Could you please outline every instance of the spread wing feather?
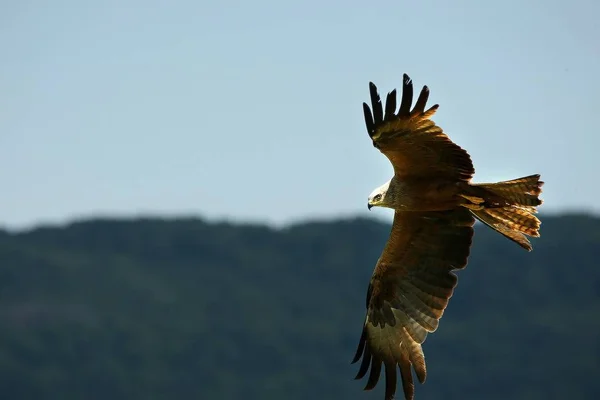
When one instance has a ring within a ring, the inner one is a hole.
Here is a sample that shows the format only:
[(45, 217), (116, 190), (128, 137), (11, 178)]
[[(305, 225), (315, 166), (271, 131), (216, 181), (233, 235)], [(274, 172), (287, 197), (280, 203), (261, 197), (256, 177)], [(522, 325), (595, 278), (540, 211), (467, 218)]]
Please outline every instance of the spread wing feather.
[(389, 92), (386, 99), (385, 112), (376, 87), (371, 81), (369, 85), (372, 111), (367, 103), (363, 103), (363, 108), (366, 127), (375, 147), (379, 149), (392, 163), (396, 176), (445, 177), (461, 180), (470, 180), (475, 172), (469, 155), (466, 151), (451, 141), (441, 128), (430, 119), (438, 108), (437, 104), (426, 110), (426, 105), (429, 95), (429, 89), (424, 86), (412, 110), (413, 92), (412, 80), (404, 73), (402, 98), (398, 112), (394, 114), (396, 106), (396, 91)]
[(380, 376), (382, 364), (385, 370), (385, 400), (393, 399), (396, 389), (397, 371), (398, 366), (406, 400), (414, 397), (414, 385), (411, 366), (421, 384), (426, 380), (426, 367), (422, 346), (428, 333), (435, 331), (457, 284), (457, 278), (453, 271), (466, 267), (472, 241), (474, 218), (467, 209), (461, 208), (454, 210), (434, 213), (396, 212), (389, 240), (378, 262), (370, 282), (367, 294), (367, 315), (353, 363), (362, 360), (356, 379), (364, 377), (370, 371), (365, 390), (374, 388)]

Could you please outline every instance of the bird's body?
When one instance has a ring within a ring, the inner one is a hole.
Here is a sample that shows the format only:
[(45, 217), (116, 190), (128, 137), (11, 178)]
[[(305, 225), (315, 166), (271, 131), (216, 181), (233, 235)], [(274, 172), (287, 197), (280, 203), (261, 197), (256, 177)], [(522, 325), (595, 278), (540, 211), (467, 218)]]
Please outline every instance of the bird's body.
[[(445, 178), (435, 179), (416, 177), (411, 177), (400, 179), (394, 177), (380, 188), (385, 190), (385, 207), (400, 211), (437, 211), (448, 210), (460, 205), (463, 201), (458, 195), (460, 192), (460, 182), (456, 182)], [(373, 197), (378, 194), (374, 192)]]
[(411, 111), (413, 92), (412, 81), (404, 74), (403, 94), (399, 108), (396, 112), (396, 90), (388, 94), (384, 109), (374, 84), (370, 84), (372, 111), (365, 102), (364, 111), (367, 130), (375, 146), (390, 160), (394, 168), (394, 177), (373, 191), (368, 199), (368, 207), (384, 207), (396, 210), (389, 239), (378, 261), (369, 284), (366, 304), (367, 312), (358, 348), (353, 363), (362, 360), (356, 379), (362, 378), (370, 370), (366, 390), (374, 389), (384, 369), (386, 400), (393, 399), (396, 389), (398, 366), (405, 398), (414, 398), (413, 368), (419, 381), (423, 384), (427, 374), (422, 344), (429, 333), (435, 331), (457, 283), (457, 277), (453, 271), (466, 268), (473, 236), (473, 226), (476, 218), (527, 250), (532, 250), (527, 236), (538, 237), (540, 222), (534, 215), (542, 202), (539, 198), (542, 183), (538, 174), (503, 182), (478, 184), (470, 182), (475, 171), (468, 153), (450, 140), (446, 134), (430, 119), (437, 109), (437, 104), (425, 111), (429, 90), (424, 87)]

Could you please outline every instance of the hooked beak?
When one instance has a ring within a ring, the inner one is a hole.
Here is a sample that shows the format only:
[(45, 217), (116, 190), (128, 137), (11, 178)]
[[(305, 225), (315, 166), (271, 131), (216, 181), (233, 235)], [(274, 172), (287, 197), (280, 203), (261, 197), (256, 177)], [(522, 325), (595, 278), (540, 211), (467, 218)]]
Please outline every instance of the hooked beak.
[(368, 210), (370, 210), (373, 206), (369, 203), (368, 204)]

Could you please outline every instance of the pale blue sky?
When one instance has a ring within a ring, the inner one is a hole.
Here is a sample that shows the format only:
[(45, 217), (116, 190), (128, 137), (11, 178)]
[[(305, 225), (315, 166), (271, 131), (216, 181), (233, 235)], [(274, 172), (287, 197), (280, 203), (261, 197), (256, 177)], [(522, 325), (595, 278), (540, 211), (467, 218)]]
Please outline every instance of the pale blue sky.
[[(300, 219), (366, 213), (367, 194), (393, 174), (387, 160), (372, 147), (364, 127), (361, 103), (368, 99), (368, 81), (373, 80), (384, 94), (401, 85), (402, 73), (407, 72), (419, 88), (426, 83), (431, 89), (430, 101), (441, 105), (435, 119), (458, 144), (470, 151), (476, 167), (476, 181), (502, 180), (540, 172), (546, 182), (543, 209), (549, 212), (580, 209), (600, 211), (598, 178), (600, 134), (597, 127), (600, 86), (600, 3), (594, 0), (562, 1), (346, 1), (102, 1), (59, 0), (2, 2), (0, 9), (0, 226), (22, 227), (43, 222), (59, 222), (92, 215), (179, 214), (281, 223)], [(369, 215), (388, 216), (383, 209)]]

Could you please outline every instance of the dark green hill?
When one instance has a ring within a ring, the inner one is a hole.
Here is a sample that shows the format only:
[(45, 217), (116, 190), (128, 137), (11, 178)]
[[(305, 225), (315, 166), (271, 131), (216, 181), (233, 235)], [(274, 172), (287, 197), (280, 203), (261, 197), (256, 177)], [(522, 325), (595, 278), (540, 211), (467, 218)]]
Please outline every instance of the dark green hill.
[[(17, 234), (0, 233), (0, 391), (2, 399), (204, 399), (227, 400), (383, 399), (381, 387), (373, 392), (361, 392), (365, 382), (352, 381), (358, 366), (350, 365), (364, 317), (364, 300), (369, 277), (389, 232), (388, 224), (362, 219), (300, 224), (281, 230), (255, 225), (209, 223), (196, 219), (140, 219), (136, 220), (91, 220), (56, 228), (41, 228)], [(531, 254), (486, 228), (478, 225), (469, 266), (459, 273), (459, 285), (438, 329), (424, 345), (429, 371), (427, 384), (418, 386), (416, 399), (596, 399), (600, 390), (600, 218), (573, 216), (543, 217), (542, 239), (536, 240)]]

